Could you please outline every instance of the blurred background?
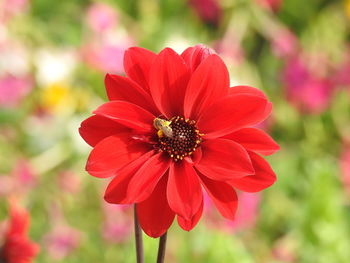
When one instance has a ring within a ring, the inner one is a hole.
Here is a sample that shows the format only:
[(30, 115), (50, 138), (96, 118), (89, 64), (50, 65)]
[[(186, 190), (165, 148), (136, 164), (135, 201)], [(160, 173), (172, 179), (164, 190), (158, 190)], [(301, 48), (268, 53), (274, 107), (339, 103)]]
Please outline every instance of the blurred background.
[[(100, 0), (51, 1), (47, 0), (0, 0), (0, 222), (8, 217), (7, 199), (15, 197), (31, 214), (30, 236), (42, 246), (36, 262), (94, 263), (99, 262), (135, 262), (133, 235), (132, 209), (127, 206), (115, 206), (104, 203), (103, 194), (107, 182), (90, 176), (83, 170), (90, 149), (77, 134), (80, 122), (90, 115), (92, 110), (107, 100), (103, 82), (105, 73), (124, 74), (122, 60), (124, 50), (131, 46), (139, 46), (158, 52), (167, 45), (179, 52), (192, 45), (202, 43), (214, 48), (226, 62), (230, 72), (232, 85), (242, 84), (254, 86), (266, 92), (274, 105), (273, 115), (260, 126), (269, 132), (281, 146), (280, 152), (268, 158), (278, 177), (277, 183), (259, 195), (241, 193), (236, 222), (224, 221), (208, 201), (200, 224), (188, 234), (174, 223), (169, 233), (166, 262), (215, 262), (232, 263), (269, 262), (336, 263), (349, 262), (350, 254), (350, 1), (319, 0)], [(144, 236), (146, 262), (155, 262), (158, 241)]]

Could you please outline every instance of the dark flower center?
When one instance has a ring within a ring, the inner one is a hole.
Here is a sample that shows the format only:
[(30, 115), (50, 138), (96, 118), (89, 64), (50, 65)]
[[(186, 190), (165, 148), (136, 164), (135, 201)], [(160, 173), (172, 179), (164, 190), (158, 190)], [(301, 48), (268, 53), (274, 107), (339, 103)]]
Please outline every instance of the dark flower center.
[(177, 116), (170, 119), (169, 121), (158, 118), (154, 119), (154, 125), (158, 130), (158, 142), (156, 147), (161, 151), (166, 152), (176, 161), (181, 160), (185, 157), (192, 154), (196, 150), (200, 144), (202, 140), (199, 131), (195, 125), (196, 122), (193, 120), (189, 120), (179, 116)]

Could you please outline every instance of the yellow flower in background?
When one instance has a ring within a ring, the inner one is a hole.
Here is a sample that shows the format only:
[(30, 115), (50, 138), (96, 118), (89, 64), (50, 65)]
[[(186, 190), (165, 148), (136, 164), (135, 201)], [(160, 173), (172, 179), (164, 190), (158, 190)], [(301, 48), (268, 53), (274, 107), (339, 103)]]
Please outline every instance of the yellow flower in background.
[(51, 113), (56, 114), (60, 114), (64, 115), (73, 113), (77, 110), (82, 110), (86, 108), (89, 103), (89, 94), (85, 91), (83, 89), (71, 87), (69, 84), (62, 82), (53, 83), (42, 89), (41, 100), (42, 105), (44, 109)]
[(75, 102), (73, 97), (72, 96), (70, 87), (66, 84), (57, 82), (50, 85), (43, 89), (41, 98), (42, 106), (43, 106), (45, 110), (49, 111), (51, 113), (70, 113), (74, 111), (75, 106)]
[(345, 12), (348, 18), (350, 19), (350, 0), (345, 0)]

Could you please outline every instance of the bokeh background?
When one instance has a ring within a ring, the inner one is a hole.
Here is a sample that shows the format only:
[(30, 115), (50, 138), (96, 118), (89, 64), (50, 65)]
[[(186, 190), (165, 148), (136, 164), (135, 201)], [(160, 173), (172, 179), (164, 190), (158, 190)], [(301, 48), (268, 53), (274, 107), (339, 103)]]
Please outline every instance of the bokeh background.
[[(0, 0), (0, 220), (4, 221), (8, 216), (8, 199), (15, 198), (31, 213), (30, 236), (41, 245), (41, 251), (35, 262), (99, 263), (106, 262), (135, 262), (133, 235), (132, 209), (127, 206), (113, 206), (103, 202), (103, 191), (107, 182), (90, 176), (84, 170), (85, 162), (90, 149), (77, 134), (80, 122), (90, 115), (91, 111), (106, 100), (103, 81), (105, 73), (123, 74), (122, 58), (125, 49), (137, 45), (157, 52), (168, 45), (179, 52), (191, 45), (203, 43), (215, 49), (227, 63), (230, 72), (232, 85), (242, 84), (254, 86), (266, 92), (274, 105), (273, 115), (260, 126), (269, 131), (281, 146), (280, 152), (268, 158), (278, 177), (277, 183), (261, 194), (241, 194), (237, 219), (232, 223), (221, 218), (208, 202), (200, 224), (189, 233), (181, 230), (175, 223), (169, 231), (166, 262), (204, 262), (243, 263), (258, 262), (347, 263), (350, 258), (350, 1), (320, 0), (120, 0), (111, 1), (65, 0), (60, 1), (40, 0)], [(158, 241), (144, 236), (146, 262), (155, 262)]]

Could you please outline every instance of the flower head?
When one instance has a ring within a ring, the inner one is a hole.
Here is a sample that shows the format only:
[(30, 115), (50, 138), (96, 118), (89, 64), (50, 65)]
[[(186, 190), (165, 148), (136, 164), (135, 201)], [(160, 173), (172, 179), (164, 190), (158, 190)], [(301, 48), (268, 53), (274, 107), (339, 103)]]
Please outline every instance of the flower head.
[(30, 263), (34, 258), (39, 251), (38, 245), (31, 241), (27, 236), (29, 224), (29, 216), (26, 211), (20, 208), (13, 202), (11, 205), (11, 218), (9, 222), (7, 231), (6, 231), (5, 235), (1, 249), (0, 256), (0, 262), (11, 263)]
[(229, 87), (229, 75), (226, 67), (221, 58), (208, 48), (199, 45), (187, 49), (180, 55), (169, 48), (162, 50), (158, 55), (141, 48), (131, 48), (126, 51), (124, 58), (124, 66), (127, 77), (107, 74), (105, 81), (109, 101), (94, 111), (94, 115), (82, 122), (79, 132), (87, 143), (94, 147), (87, 161), (86, 169), (91, 175), (102, 178), (114, 176), (105, 193), (105, 200), (110, 203), (121, 204), (137, 204), (137, 213), (142, 228), (149, 236), (158, 237), (166, 232), (176, 216), (179, 224), (182, 228), (189, 231), (196, 225), (201, 216), (203, 208), (203, 190), (207, 192), (220, 213), (226, 218), (233, 220), (237, 206), (237, 196), (234, 188), (249, 192), (257, 192), (273, 184), (276, 178), (270, 166), (259, 154), (270, 155), (280, 148), (264, 131), (252, 127), (267, 118), (271, 111), (271, 104), (263, 93), (257, 89), (246, 86)]

